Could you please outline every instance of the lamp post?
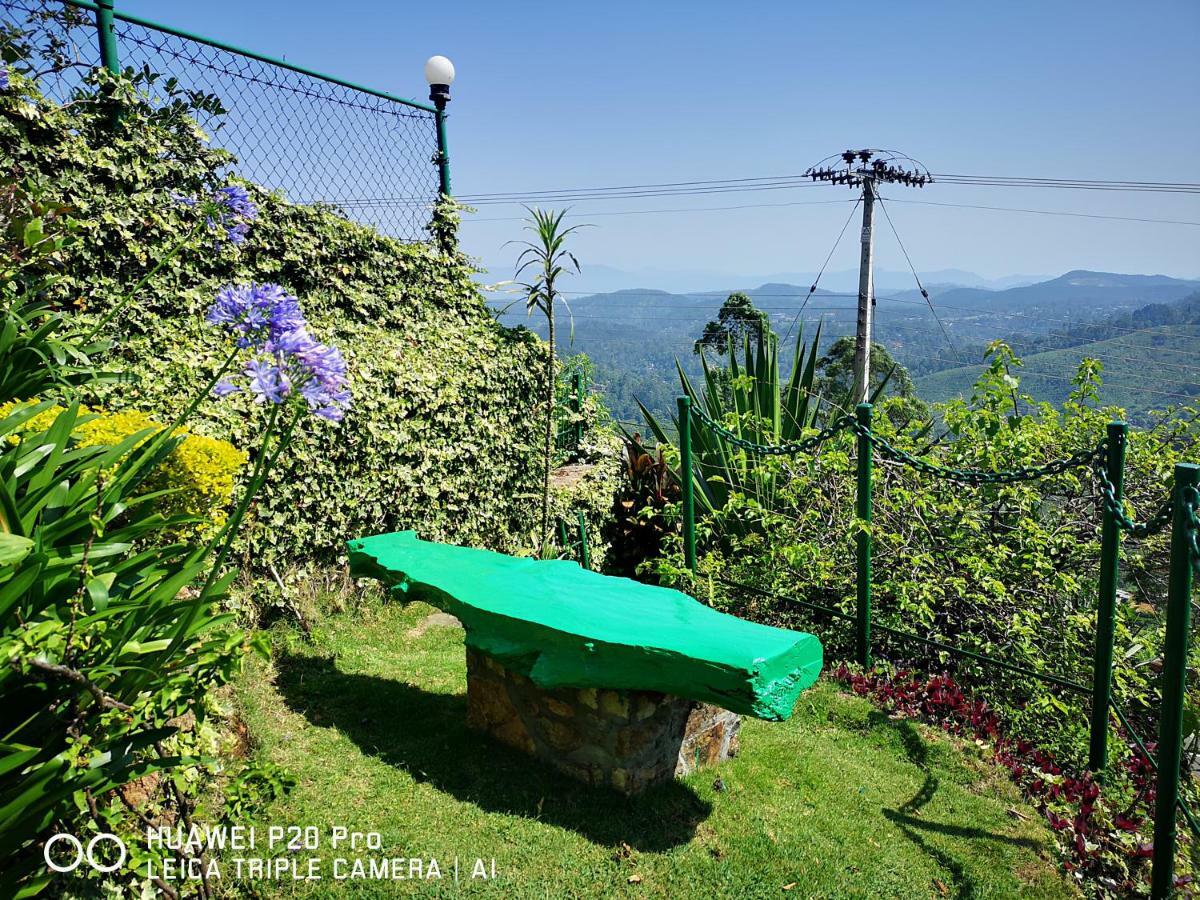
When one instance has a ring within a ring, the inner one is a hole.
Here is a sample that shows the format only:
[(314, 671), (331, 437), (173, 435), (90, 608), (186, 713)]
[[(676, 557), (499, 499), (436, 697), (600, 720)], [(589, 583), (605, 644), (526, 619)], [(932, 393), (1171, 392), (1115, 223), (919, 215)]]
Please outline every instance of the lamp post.
[(450, 99), (450, 87), (455, 77), (455, 69), (453, 64), (446, 56), (434, 55), (427, 60), (424, 67), (425, 78), (430, 86), (430, 98), (436, 109), (436, 125), (437, 155), (435, 160), (439, 168), (440, 196), (449, 197), (451, 193), (448, 152), (445, 125), (445, 108)]

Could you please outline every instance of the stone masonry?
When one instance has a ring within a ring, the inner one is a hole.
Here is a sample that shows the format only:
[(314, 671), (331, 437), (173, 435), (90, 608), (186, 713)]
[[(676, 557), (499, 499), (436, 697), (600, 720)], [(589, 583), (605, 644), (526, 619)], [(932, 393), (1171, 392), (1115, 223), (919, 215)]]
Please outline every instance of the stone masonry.
[(537, 687), (530, 679), (507, 669), (492, 657), (468, 647), (466, 651), (468, 679), (468, 724), (513, 747), (545, 761), (566, 774), (587, 784), (609, 787), (630, 796), (658, 783), (736, 755), (741, 716), (721, 708), (656, 692), (562, 688), (546, 690)]

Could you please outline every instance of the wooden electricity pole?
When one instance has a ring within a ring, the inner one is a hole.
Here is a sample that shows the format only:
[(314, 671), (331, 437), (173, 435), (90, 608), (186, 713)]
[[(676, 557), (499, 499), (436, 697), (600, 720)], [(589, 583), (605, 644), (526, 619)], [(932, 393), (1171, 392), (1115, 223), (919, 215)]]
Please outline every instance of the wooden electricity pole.
[[(933, 179), (921, 165), (911, 158), (893, 151), (864, 150), (848, 150), (837, 156), (828, 157), (805, 173), (813, 180), (861, 188), (863, 211), (854, 368), (853, 404), (868, 403), (870, 396), (870, 356), (873, 339), (873, 323), (875, 302), (873, 284), (873, 217), (877, 186), (882, 182), (922, 188)], [(928, 299), (922, 287), (922, 294)]]
[(873, 218), (875, 194), (873, 178), (865, 176), (862, 181), (863, 192), (862, 196), (863, 210), (855, 351), (854, 362), (854, 381), (853, 404), (868, 403), (870, 395), (870, 359), (873, 336), (873, 317), (875, 301), (873, 287)]

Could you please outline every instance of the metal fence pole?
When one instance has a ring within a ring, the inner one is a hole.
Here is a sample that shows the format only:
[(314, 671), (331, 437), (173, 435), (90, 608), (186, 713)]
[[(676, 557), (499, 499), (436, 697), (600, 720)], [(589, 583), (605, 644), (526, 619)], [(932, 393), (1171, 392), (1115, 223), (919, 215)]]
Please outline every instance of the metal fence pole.
[(96, 0), (97, 5), (96, 14), (96, 24), (99, 43), (100, 60), (104, 68), (111, 73), (116, 74), (120, 71), (113, 13), (114, 9), (113, 0)]
[[(1109, 711), (1110, 706), (1117, 591), (1119, 576), (1120, 530), (1115, 512), (1105, 503), (1102, 515), (1102, 534), (1096, 633), (1092, 682), (1093, 688), (1089, 761), (1089, 769), (1102, 771), (1106, 766)], [(1127, 424), (1114, 421), (1107, 426), (1106, 472), (1117, 506), (1122, 502), (1127, 433)]]
[[(114, 9), (113, 0), (98, 0), (95, 12), (97, 34), (101, 64), (109, 73), (119, 74), (120, 68), (113, 13)], [(121, 115), (115, 100), (110, 96), (108, 100), (110, 126), (115, 129), (120, 123)]]
[(1183, 720), (1186, 681), (1192, 581), (1188, 519), (1187, 490), (1200, 484), (1200, 466), (1180, 463), (1175, 466), (1174, 479), (1171, 549), (1162, 680), (1162, 699), (1157, 764), (1157, 785), (1155, 806), (1151, 896), (1157, 900), (1165, 900), (1173, 893), (1177, 820), (1182, 754)]
[(582, 371), (575, 371), (574, 376), (574, 396), (572, 402), (572, 409), (575, 416), (574, 433), (575, 449), (577, 450), (582, 445), (584, 425), (582, 417), (584, 396), (584, 380)]
[(588, 543), (588, 539), (586, 517), (583, 510), (578, 510), (577, 514), (580, 548), (580, 556), (581, 564), (584, 569), (590, 569), (590, 551)]
[(871, 619), (872, 537), (871, 530), (873, 515), (873, 448), (868, 433), (871, 427), (872, 407), (868, 402), (857, 405), (856, 415), (860, 430), (857, 441), (857, 471), (856, 514), (858, 521), (858, 529), (856, 535), (857, 555), (856, 576), (856, 657), (859, 663), (865, 667), (871, 665)]
[(450, 165), (446, 130), (444, 105), (439, 105), (436, 114), (437, 163), (439, 174), (440, 195), (444, 198), (451, 198)]
[(696, 554), (694, 492), (692, 469), (691, 424), (691, 399), (685, 395), (677, 398), (680, 458), (680, 475), (682, 499), (683, 533), (685, 562), (690, 571), (695, 573), (697, 568)]

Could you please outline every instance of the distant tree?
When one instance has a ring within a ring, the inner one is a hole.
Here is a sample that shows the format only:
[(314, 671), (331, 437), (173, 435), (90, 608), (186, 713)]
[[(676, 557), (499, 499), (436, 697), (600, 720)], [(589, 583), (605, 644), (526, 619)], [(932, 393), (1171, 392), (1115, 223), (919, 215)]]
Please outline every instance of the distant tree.
[[(929, 408), (918, 396), (913, 381), (905, 367), (896, 361), (883, 345), (872, 343), (871, 348), (869, 394), (873, 395), (883, 388), (880, 398), (899, 397), (906, 402), (892, 414), (896, 418), (910, 421), (928, 419)], [(834, 342), (817, 364), (817, 378), (815, 390), (833, 405), (849, 411), (853, 406), (855, 340), (854, 336), (843, 336)]]
[(767, 314), (757, 309), (749, 296), (740, 291), (728, 295), (719, 312), (717, 320), (708, 322), (701, 336), (694, 344), (694, 353), (698, 354), (707, 349), (719, 356), (727, 355), (731, 345), (740, 346), (745, 336), (755, 340), (768, 329), (769, 321)]

